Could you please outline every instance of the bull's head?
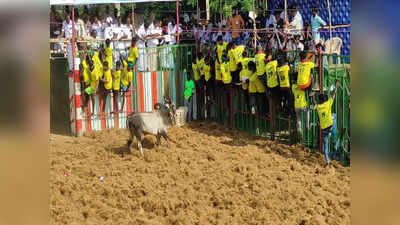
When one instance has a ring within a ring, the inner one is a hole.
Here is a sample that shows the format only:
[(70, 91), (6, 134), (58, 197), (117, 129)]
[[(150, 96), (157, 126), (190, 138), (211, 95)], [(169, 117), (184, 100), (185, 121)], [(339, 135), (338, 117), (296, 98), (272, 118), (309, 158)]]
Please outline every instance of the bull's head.
[(156, 109), (154, 110), (161, 110), (162, 113), (168, 117), (170, 123), (174, 125), (175, 123), (175, 116), (176, 112), (175, 111), (175, 107), (174, 103), (167, 103), (166, 101), (165, 105), (163, 105), (159, 103), (155, 104), (154, 108)]
[(176, 121), (176, 115), (175, 104), (173, 103), (169, 104), (166, 104), (166, 106), (168, 110), (169, 118), (172, 124), (175, 125)]

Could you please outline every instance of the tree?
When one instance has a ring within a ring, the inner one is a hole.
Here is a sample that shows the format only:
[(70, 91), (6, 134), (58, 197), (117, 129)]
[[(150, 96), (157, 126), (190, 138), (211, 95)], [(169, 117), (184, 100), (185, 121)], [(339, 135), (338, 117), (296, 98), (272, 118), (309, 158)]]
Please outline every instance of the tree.
[[(211, 14), (216, 13), (222, 13), (225, 18), (232, 16), (232, 7), (236, 6), (239, 2), (240, 3), (243, 11), (248, 11), (253, 10), (253, 0), (210, 0), (209, 2), (210, 10)], [(196, 9), (197, 9), (197, 1), (199, 0), (187, 0), (187, 4)]]

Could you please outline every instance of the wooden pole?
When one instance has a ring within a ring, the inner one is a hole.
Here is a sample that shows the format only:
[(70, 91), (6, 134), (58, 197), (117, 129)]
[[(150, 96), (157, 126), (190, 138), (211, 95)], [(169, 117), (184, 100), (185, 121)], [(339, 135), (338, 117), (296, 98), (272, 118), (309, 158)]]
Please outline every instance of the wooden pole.
[(177, 101), (176, 105), (178, 108), (181, 104), (181, 85), (180, 66), (180, 49), (179, 45), (180, 43), (179, 26), (179, 0), (176, 0), (176, 11), (177, 27), (176, 31), (177, 37), (177, 63)]
[(131, 16), (132, 26), (132, 30), (133, 28), (132, 32), (132, 36), (135, 35), (136, 35), (135, 23), (134, 16), (135, 18), (134, 13), (134, 5), (132, 2), (131, 6), (132, 12), (131, 10), (132, 14)]
[(285, 18), (285, 24), (288, 18), (287, 11), (287, 0), (284, 0), (284, 18), (285, 16), (284, 20)]
[[(329, 17), (329, 27), (330, 35), (330, 39), (332, 39), (332, 22), (331, 15), (330, 2), (331, 1), (327, 0), (328, 11)], [(329, 52), (331, 53), (332, 43), (330, 46)]]
[(178, 46), (180, 42), (179, 27), (179, 0), (177, 0), (176, 3), (176, 12), (177, 24), (177, 28), (176, 32), (177, 36), (177, 42)]

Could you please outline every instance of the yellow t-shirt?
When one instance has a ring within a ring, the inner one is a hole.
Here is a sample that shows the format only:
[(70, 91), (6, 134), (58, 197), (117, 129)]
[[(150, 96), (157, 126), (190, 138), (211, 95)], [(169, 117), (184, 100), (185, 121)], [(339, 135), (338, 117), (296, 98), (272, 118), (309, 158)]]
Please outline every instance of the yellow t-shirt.
[(200, 79), (202, 75), (205, 75), (203, 74), (202, 73), (203, 67), (205, 63), (204, 62), (204, 58), (199, 59), (201, 60), (197, 60), (197, 70), (199, 71)]
[(290, 68), (288, 65), (285, 65), (277, 68), (277, 73), (279, 77), (280, 85), (281, 88), (290, 88), (289, 72)]
[(210, 65), (208, 65), (204, 63), (202, 67), (201, 74), (202, 75), (204, 75), (206, 81), (208, 81), (211, 77), (211, 72), (210, 72), (211, 70)]
[(267, 77), (267, 85), (269, 88), (273, 88), (279, 85), (278, 80), (278, 79), (276, 71), (277, 69), (277, 64), (278, 66), (277, 60), (273, 60), (275, 61), (269, 61), (271, 62), (267, 63), (265, 69)]
[(129, 73), (127, 69), (128, 65), (127, 61), (124, 60), (123, 63), (123, 69), (121, 77), (121, 82), (124, 86), (128, 86), (130, 81), (129, 77)]
[(230, 49), (228, 52), (229, 62), (229, 68), (231, 72), (234, 71), (236, 71), (237, 67), (237, 65), (235, 61), (234, 53), (234, 49)]
[(104, 85), (105, 89), (108, 90), (112, 89), (112, 78), (111, 71), (109, 68), (108, 70), (103, 72), (104, 76), (103, 74), (105, 82)]
[(240, 45), (238, 46), (234, 49), (234, 55), (235, 63), (238, 64), (242, 58), (242, 55), (244, 51), (244, 46)]
[(230, 66), (228, 62), (225, 62), (221, 64), (221, 68), (222, 80), (224, 84), (228, 84), (231, 83), (232, 79), (230, 71)]
[(265, 72), (265, 58), (266, 54), (262, 53), (258, 54), (255, 55), (256, 69), (257, 69), (256, 71), (259, 76), (264, 74)]
[(219, 81), (222, 80), (221, 70), (220, 67), (220, 63), (219, 65), (217, 58), (215, 61), (215, 79)]
[(320, 125), (321, 129), (325, 129), (333, 125), (333, 120), (331, 110), (333, 104), (333, 100), (331, 97), (330, 99), (322, 104), (317, 105), (317, 111), (320, 123)]
[(86, 60), (84, 60), (82, 61), (83, 73), (83, 80), (85, 84), (85, 85), (89, 85), (90, 83), (90, 70), (88, 64), (87, 65)]
[(219, 60), (220, 63), (222, 63), (222, 57), (223, 53), (226, 48), (227, 44), (227, 42), (223, 42), (223, 44), (221, 45), (217, 44), (217, 56)]
[(138, 57), (139, 56), (138, 51), (138, 49), (135, 45), (135, 47), (131, 47), (129, 48), (129, 52), (128, 61), (130, 61), (134, 63)]
[(297, 84), (300, 85), (306, 85), (309, 81), (310, 76), (311, 72), (311, 69), (315, 67), (314, 63), (312, 62), (300, 62), (299, 65), (298, 77)]
[(192, 63), (192, 68), (195, 82), (196, 81), (200, 79), (200, 77), (197, 64), (196, 63)]
[(101, 61), (99, 57), (99, 52), (95, 52), (93, 56), (92, 57), (92, 61), (94, 62), (94, 66), (98, 68), (101, 72), (103, 70), (103, 66)]
[[(250, 61), (254, 61), (254, 58), (250, 58), (246, 57), (247, 58), (243, 58), (239, 61), (242, 63), (242, 69), (239, 74), (240, 78), (240, 81), (248, 80), (252, 73), (249, 69), (248, 71), (248, 64)], [(249, 85), (247, 83), (243, 83), (245, 84), (242, 84), (242, 89), (247, 90)]]
[(249, 93), (263, 93), (265, 91), (262, 83), (258, 78), (257, 72), (255, 72), (251, 74), (249, 78)]
[[(247, 69), (242, 69), (240, 72), (240, 81), (243, 81), (248, 79), (251, 74), (251, 73), (252, 72)], [(249, 85), (246, 83), (242, 83), (242, 88), (243, 90), (247, 90)]]
[(119, 71), (114, 71), (113, 74), (113, 89), (116, 90), (120, 90), (121, 74), (121, 70), (117, 70)]
[[(93, 70), (90, 73), (90, 85), (94, 92), (97, 90), (98, 81), (100, 76), (99, 75), (99, 69), (95, 66)], [(101, 71), (100, 72), (101, 74)]]
[(105, 53), (106, 57), (105, 59), (108, 63), (109, 68), (112, 68), (112, 49), (109, 47), (105, 49)]
[(301, 89), (295, 84), (293, 85), (292, 86), (292, 91), (294, 95), (294, 104), (296, 109), (301, 108), (305, 108), (307, 105), (306, 97), (305, 95), (305, 91), (304, 91)]

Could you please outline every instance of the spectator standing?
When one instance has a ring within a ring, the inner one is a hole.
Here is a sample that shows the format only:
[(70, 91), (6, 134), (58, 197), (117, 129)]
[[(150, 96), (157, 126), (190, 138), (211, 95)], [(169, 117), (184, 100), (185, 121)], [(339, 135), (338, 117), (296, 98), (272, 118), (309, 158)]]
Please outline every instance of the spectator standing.
[[(66, 14), (65, 19), (63, 22), (62, 27), (61, 37), (63, 37), (69, 40), (71, 40), (73, 36), (73, 27), (71, 19), (69, 14)], [(67, 45), (67, 49), (69, 68), (71, 72), (73, 69), (73, 60), (72, 47), (72, 43), (69, 42)], [(75, 30), (77, 30), (77, 27), (75, 23)]]
[(235, 44), (239, 45), (241, 44), (240, 31), (238, 31), (238, 29), (242, 29), (245, 25), (245, 23), (242, 17), (239, 15), (238, 10), (235, 10), (234, 12), (234, 16), (227, 22), (227, 26), (231, 29), (232, 33), (232, 41), (236, 43)]
[(157, 55), (158, 57), (157, 50), (156, 46), (157, 47), (159, 43), (159, 38), (161, 37), (162, 31), (160, 24), (157, 20), (155, 23), (151, 23), (147, 31), (147, 36), (151, 38), (147, 42), (147, 47), (149, 48), (147, 54), (148, 60), (147, 58), (148, 70), (151, 71), (156, 71), (157, 69), (157, 62), (158, 64)]
[(86, 31), (85, 24), (81, 17), (79, 15), (78, 10), (75, 10), (75, 15), (74, 15), (76, 19), (76, 25), (78, 29), (77, 30), (77, 37), (81, 39), (87, 38), (86, 37)]
[(139, 54), (138, 63), (138, 70), (141, 71), (145, 71), (147, 63), (146, 45), (146, 38), (147, 34), (146, 33), (145, 24), (142, 24), (136, 32), (138, 40), (136, 45), (137, 45), (138, 50)]
[(256, 27), (257, 29), (261, 29), (266, 28), (266, 22), (267, 20), (262, 9), (259, 9), (258, 12), (256, 19), (255, 17)]
[(312, 12), (311, 25), (312, 33), (312, 37), (314, 44), (315, 45), (319, 43), (320, 43), (320, 35), (319, 31), (321, 27), (322, 26), (326, 26), (326, 22), (323, 20), (321, 18), (318, 14), (318, 8), (313, 8)]
[(300, 35), (301, 35), (303, 30), (303, 22), (302, 17), (299, 11), (298, 10), (298, 6), (296, 5), (294, 5), (291, 11), (291, 14), (293, 18), (291, 22), (288, 24), (290, 29), (295, 29), (295, 31), (289, 33)]
[(188, 108), (187, 117), (186, 116), (187, 121), (191, 121), (192, 117), (193, 102), (192, 97), (195, 91), (195, 84), (193, 80), (190, 72), (188, 72), (187, 75), (187, 79), (185, 83), (184, 100), (185, 106)]

